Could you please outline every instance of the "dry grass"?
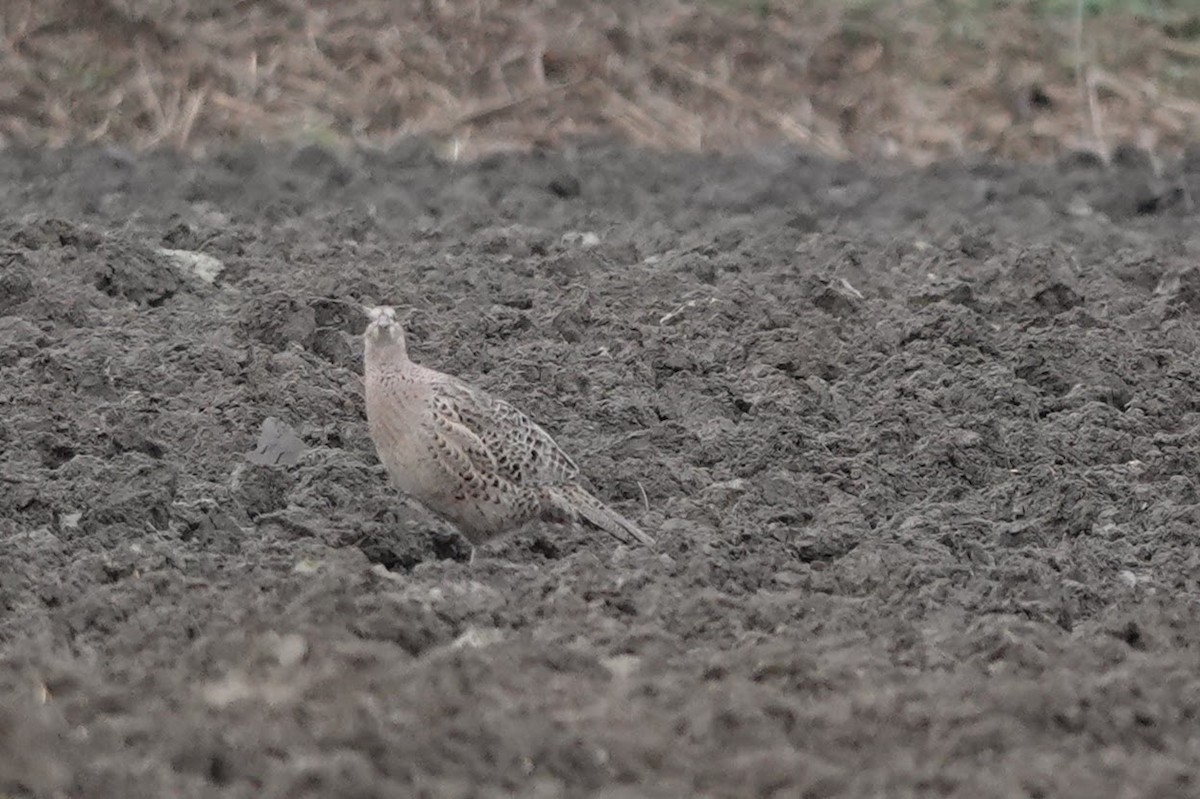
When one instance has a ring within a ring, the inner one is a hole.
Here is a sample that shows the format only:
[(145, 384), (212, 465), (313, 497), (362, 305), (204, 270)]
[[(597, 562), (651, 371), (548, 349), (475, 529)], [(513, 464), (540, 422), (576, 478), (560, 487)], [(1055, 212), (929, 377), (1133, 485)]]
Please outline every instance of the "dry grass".
[(0, 136), (9, 141), (61, 144), (78, 140), (199, 149), (221, 141), (248, 137), (380, 145), (414, 134), (434, 135), (454, 156), (556, 143), (575, 134), (618, 134), (646, 146), (684, 150), (725, 149), (781, 139), (834, 155), (899, 155), (919, 162), (976, 150), (1029, 158), (1080, 146), (1101, 151), (1130, 140), (1157, 150), (1173, 150), (1194, 137), (1200, 121), (1200, 43), (1134, 17), (1087, 18), (1081, 34), (1071, 15), (1035, 14), (1026, 2), (989, 12), (949, 0), (910, 0), (847, 11), (847, 4), (819, 0), (759, 4), (651, 2), (516, 2), (512, 0), (257, 0), (8, 0), (0, 6)]

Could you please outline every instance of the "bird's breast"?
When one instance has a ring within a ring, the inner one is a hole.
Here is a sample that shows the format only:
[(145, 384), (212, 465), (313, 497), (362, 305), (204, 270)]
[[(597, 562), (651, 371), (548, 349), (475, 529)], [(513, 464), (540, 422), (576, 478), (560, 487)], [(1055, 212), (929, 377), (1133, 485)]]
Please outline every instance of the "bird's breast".
[(367, 379), (365, 383), (366, 411), (373, 438), (378, 433), (382, 433), (393, 439), (405, 437), (419, 423), (423, 410), (428, 407), (428, 402), (418, 386), (408, 381), (379, 377)]
[(365, 383), (366, 405), (369, 430), (379, 458), (398, 487), (406, 492), (420, 497), (429, 490), (429, 435), (428, 431), (429, 399), (421, 385), (399, 379), (368, 377)]

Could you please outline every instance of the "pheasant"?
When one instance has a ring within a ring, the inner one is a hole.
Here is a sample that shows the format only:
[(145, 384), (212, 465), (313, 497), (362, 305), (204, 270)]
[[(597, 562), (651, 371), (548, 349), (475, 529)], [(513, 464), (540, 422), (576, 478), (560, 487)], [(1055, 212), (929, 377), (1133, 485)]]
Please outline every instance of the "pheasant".
[(396, 488), (456, 526), (474, 546), (535, 521), (578, 522), (606, 532), (625, 544), (653, 545), (654, 539), (593, 495), (586, 487), (578, 466), (544, 429), (515, 407), (455, 377), (410, 361), (405, 334), (392, 306), (367, 308), (370, 322), (364, 334), (366, 410), (370, 432), (379, 457)]

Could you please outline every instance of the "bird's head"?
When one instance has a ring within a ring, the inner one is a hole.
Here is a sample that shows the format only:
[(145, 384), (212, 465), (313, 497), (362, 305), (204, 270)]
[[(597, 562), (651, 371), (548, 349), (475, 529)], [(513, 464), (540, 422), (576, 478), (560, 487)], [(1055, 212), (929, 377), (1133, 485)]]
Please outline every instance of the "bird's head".
[(363, 335), (368, 359), (374, 354), (386, 354), (392, 357), (407, 358), (406, 342), (403, 326), (397, 318), (395, 309), (390, 306), (365, 307), (369, 323)]

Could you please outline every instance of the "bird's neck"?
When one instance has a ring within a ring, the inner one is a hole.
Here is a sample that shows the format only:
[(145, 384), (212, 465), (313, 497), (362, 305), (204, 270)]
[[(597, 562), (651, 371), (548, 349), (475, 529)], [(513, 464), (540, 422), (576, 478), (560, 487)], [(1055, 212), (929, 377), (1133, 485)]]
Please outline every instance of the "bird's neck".
[(366, 364), (388, 364), (391, 368), (406, 366), (411, 364), (404, 341), (395, 339), (368, 341), (366, 345)]

